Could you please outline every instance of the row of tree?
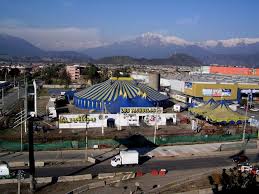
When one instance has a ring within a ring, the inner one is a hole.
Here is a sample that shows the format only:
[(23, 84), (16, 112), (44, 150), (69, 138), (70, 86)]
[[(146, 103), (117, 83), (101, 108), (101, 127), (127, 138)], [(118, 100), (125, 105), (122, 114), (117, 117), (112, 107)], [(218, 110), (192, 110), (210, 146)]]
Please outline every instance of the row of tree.
[(64, 65), (53, 65), (45, 68), (40, 72), (36, 72), (36, 75), (34, 73), (34, 76), (37, 76), (41, 78), (46, 84), (57, 84), (68, 85), (71, 83), (71, 79), (69, 74), (67, 73)]
[(4, 80), (6, 79), (20, 76), (20, 70), (17, 68), (10, 68), (12, 69), (2, 68), (4, 69), (0, 69), (0, 80)]

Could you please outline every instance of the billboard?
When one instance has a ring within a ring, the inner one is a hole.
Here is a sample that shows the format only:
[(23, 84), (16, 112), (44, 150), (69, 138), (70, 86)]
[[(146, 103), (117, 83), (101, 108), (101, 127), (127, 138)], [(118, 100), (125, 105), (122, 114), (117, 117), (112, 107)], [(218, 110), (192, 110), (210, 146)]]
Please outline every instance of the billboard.
[(259, 90), (257, 89), (242, 89), (241, 92), (242, 93), (248, 94), (249, 93), (259, 93)]
[(187, 89), (192, 89), (192, 82), (185, 82), (184, 88)]
[(212, 89), (212, 96), (215, 97), (221, 97), (222, 95), (222, 89)]
[(98, 127), (102, 127), (103, 124), (105, 128), (107, 126), (107, 122), (105, 121), (103, 121), (103, 116), (100, 114), (88, 114), (90, 115), (82, 114), (65, 114), (63, 115), (59, 115), (59, 128), (62, 129), (74, 129), (85, 128)]
[(231, 96), (231, 89), (202, 89), (202, 95), (205, 96), (220, 97), (224, 97)]
[(123, 107), (121, 108), (120, 109), (120, 113), (123, 114), (139, 114), (137, 115), (145, 114), (143, 115), (149, 114), (153, 114), (158, 113), (156, 114), (163, 113), (163, 107)]
[(222, 89), (222, 96), (231, 96), (231, 89)]
[(173, 119), (173, 122), (175, 125), (176, 121), (176, 114), (174, 113), (164, 113), (162, 114), (152, 114), (144, 116), (144, 119), (143, 119), (145, 123), (149, 126), (155, 126), (155, 125), (159, 126), (166, 125), (166, 120), (169, 119)]
[(202, 89), (202, 95), (205, 96), (212, 96), (212, 89)]

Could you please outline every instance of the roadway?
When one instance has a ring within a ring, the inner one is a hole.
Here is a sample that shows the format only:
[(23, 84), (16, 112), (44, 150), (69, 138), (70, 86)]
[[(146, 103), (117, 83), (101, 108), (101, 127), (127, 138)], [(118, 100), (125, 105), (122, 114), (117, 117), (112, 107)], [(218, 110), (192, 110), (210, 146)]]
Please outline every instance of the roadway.
[[(108, 159), (98, 164), (87, 166), (72, 166), (66, 167), (62, 166), (37, 168), (36, 171), (36, 176), (40, 177), (47, 176), (56, 177), (61, 176), (78, 175), (92, 173), (90, 174), (96, 175), (99, 173), (104, 173), (133, 171), (137, 171), (139, 170), (145, 173), (147, 172), (151, 172), (151, 170), (164, 168), (170, 171), (175, 171), (192, 170), (196, 170), (200, 168), (213, 168), (229, 166), (234, 165), (229, 155), (228, 156), (224, 155), (224, 156), (209, 157), (181, 158), (176, 159), (174, 158), (152, 158), (146, 161), (139, 165), (133, 166), (127, 166), (115, 168), (110, 165), (110, 160)], [(256, 152), (255, 154), (247, 154), (251, 162), (259, 162)]]
[[(4, 104), (2, 108), (3, 112), (3, 113), (7, 113), (11, 111), (14, 106), (15, 106), (18, 101), (18, 88), (14, 88), (10, 89), (6, 94), (5, 92), (4, 100)], [(22, 98), (24, 97), (24, 88), (20, 87), (19, 92), (19, 97)]]

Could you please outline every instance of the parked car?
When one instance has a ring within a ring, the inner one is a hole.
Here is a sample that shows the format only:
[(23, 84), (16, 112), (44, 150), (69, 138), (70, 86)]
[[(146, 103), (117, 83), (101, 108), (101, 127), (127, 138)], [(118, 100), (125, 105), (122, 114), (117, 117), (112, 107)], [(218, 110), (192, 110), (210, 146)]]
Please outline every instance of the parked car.
[(241, 163), (248, 162), (249, 161), (247, 156), (243, 155), (239, 155), (241, 156), (236, 156), (232, 158), (233, 162), (237, 163)]
[(253, 168), (253, 166), (248, 162), (242, 162), (244, 163), (239, 163), (238, 166), (238, 170), (240, 170), (242, 172), (251, 172)]

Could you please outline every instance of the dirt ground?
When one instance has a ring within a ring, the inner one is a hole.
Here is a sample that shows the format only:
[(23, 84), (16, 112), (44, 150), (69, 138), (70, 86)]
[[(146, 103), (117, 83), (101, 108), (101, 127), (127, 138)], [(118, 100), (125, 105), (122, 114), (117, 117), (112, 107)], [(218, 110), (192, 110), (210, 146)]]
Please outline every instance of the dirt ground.
[(164, 194), (170, 194), (178, 192), (184, 192), (193, 190), (197, 190), (201, 189), (208, 188), (211, 186), (209, 182), (209, 179), (207, 177), (203, 177), (198, 179), (197, 180), (188, 182), (183, 184), (181, 184), (177, 186), (171, 187), (171, 188), (169, 187), (167, 191), (161, 192)]
[[(63, 194), (72, 190), (76, 188), (91, 182), (95, 182), (92, 180), (86, 180), (88, 181), (83, 181), (67, 182), (63, 183), (45, 184), (37, 185), (36, 188), (36, 194)], [(17, 188), (18, 188), (17, 184), (7, 184), (3, 185), (0, 185), (0, 193), (3, 194), (17, 194)], [(28, 194), (29, 192), (29, 184), (22, 184), (21, 187), (21, 194)]]

